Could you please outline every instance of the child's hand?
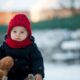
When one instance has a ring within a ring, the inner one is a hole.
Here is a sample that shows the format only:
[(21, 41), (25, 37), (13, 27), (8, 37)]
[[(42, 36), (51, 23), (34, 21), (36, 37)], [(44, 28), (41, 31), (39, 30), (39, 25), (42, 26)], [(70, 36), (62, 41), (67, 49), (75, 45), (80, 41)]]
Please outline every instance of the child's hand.
[(35, 76), (35, 80), (42, 80), (42, 76), (40, 74), (36, 74)]

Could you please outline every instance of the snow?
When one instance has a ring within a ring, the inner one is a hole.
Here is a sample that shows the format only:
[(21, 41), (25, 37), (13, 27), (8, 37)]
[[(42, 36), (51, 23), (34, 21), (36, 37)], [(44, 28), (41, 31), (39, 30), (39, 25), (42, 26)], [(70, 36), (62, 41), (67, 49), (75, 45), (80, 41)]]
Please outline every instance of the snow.
[(72, 50), (70, 49), (75, 50), (80, 50), (80, 40), (73, 40), (69, 41), (65, 41), (61, 44), (61, 48), (65, 50)]
[(45, 63), (45, 76), (44, 80), (80, 80), (80, 65), (59, 65), (61, 64), (56, 65), (52, 63)]
[(68, 39), (70, 37), (70, 33), (69, 30), (59, 29), (55, 29), (53, 30), (41, 30), (33, 31), (33, 35), (35, 36), (35, 40), (39, 47), (45, 46), (46, 48), (46, 46), (49, 47), (54, 47), (60, 43), (63, 39)]
[[(80, 30), (72, 31), (61, 29), (55, 29), (53, 30), (44, 30), (40, 31), (36, 30), (38, 31), (33, 31), (33, 35), (35, 38), (35, 40), (37, 44), (39, 47), (40, 48), (46, 49), (43, 51), (45, 51), (44, 53), (42, 52), (44, 54), (48, 53), (48, 55), (43, 57), (47, 57), (51, 59), (53, 59), (50, 57), (53, 57), (57, 59), (58, 61), (60, 60), (64, 60), (68, 58), (69, 60), (74, 58), (75, 60), (79, 58), (76, 57), (79, 57), (80, 54), (78, 52), (74, 52), (74, 55), (73, 52), (69, 52), (69, 51), (65, 53), (59, 53), (62, 51), (58, 52), (60, 51), (54, 52), (55, 49), (53, 48), (56, 47), (61, 41), (66, 40), (72, 39), (78, 41), (78, 38), (80, 41), (80, 33), (78, 31)], [(45, 69), (45, 76), (44, 80), (80, 80), (80, 64), (76, 62), (77, 63), (72, 63), (72, 64), (70, 63), (68, 64), (64, 62), (61, 63), (61, 62), (56, 63), (52, 62), (45, 61), (44, 63)], [(72, 47), (74, 45), (70, 43), (69, 43), (67, 44), (71, 44)], [(52, 48), (52, 53), (51, 51)]]
[[(33, 35), (35, 38), (35, 42), (36, 42), (38, 47), (39, 47), (41, 52), (42, 52), (44, 59), (45, 60), (47, 60), (52, 61), (54, 57), (56, 60), (60, 60), (71, 59), (69, 58), (73, 59), (76, 58), (76, 59), (80, 57), (79, 53), (80, 45), (79, 46), (80, 42), (80, 38), (79, 33), (80, 29), (79, 29), (75, 31), (64, 29), (53, 29), (51, 30), (35, 30), (33, 31)], [(62, 51), (66, 49), (66, 52)], [(67, 42), (66, 43), (68, 44), (65, 44), (65, 42), (66, 40)], [(75, 35), (75, 38), (72, 37)], [(73, 50), (70, 52), (68, 51)], [(76, 52), (76, 56), (75, 54)], [(56, 53), (58, 54), (55, 54)]]
[(80, 29), (79, 29), (75, 30), (75, 31), (71, 33), (71, 38), (74, 39), (78, 39), (76, 38), (80, 39)]
[(66, 53), (62, 53), (58, 52), (60, 53), (56, 53), (52, 55), (52, 59), (55, 60), (57, 60), (59, 62), (64, 61), (68, 59), (73, 59), (74, 58), (73, 54), (69, 53), (65, 54)]

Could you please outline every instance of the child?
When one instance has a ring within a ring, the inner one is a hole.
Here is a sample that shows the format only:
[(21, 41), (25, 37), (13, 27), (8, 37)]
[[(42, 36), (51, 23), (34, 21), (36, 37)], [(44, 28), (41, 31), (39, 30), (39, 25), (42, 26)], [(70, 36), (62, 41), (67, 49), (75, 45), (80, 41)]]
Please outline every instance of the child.
[(0, 59), (4, 57), (8, 56), (12, 57), (14, 61), (14, 65), (13, 66), (10, 70), (7, 75), (8, 76), (8, 80), (23, 80), (27, 78), (28, 74), (33, 74), (35, 78), (35, 80), (42, 80), (44, 77), (44, 69), (43, 58), (40, 51), (39, 50), (35, 42), (34, 41), (34, 36), (33, 38), (32, 33), (30, 23), (27, 17), (25, 16), (27, 15), (22, 14), (18, 14), (12, 18), (8, 26), (7, 34), (5, 38), (5, 40), (1, 46), (0, 49)]

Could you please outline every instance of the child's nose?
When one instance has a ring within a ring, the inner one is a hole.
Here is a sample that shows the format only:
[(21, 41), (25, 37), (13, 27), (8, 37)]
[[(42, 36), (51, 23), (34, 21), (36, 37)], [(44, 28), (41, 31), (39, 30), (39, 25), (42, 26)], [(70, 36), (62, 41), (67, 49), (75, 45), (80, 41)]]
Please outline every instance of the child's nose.
[(19, 37), (20, 35), (20, 33), (17, 33), (16, 36)]

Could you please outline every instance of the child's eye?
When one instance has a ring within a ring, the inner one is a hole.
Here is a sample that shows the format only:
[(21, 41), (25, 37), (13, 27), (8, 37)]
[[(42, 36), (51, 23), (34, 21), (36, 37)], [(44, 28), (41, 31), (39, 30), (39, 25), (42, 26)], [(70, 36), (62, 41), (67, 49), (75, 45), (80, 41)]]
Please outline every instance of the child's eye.
[(20, 33), (25, 33), (23, 31)]
[(15, 33), (16, 33), (16, 31), (12, 31)]

